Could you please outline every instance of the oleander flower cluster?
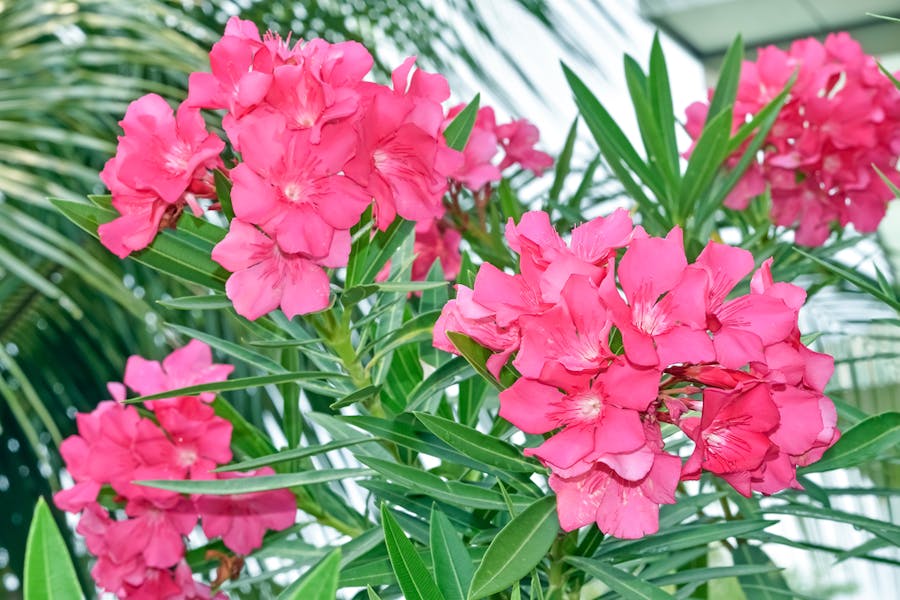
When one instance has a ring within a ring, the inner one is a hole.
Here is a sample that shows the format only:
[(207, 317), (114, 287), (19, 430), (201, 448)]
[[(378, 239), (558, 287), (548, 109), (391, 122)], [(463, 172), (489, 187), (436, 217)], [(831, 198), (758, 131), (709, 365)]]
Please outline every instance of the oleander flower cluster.
[[(622, 210), (574, 228), (568, 243), (557, 234), (545, 212), (527, 212), (518, 224), (509, 221), (505, 237), (520, 257), (520, 274), (508, 274), (488, 263), (481, 265), (472, 288), (457, 285), (457, 297), (445, 306), (434, 330), (435, 347), (457, 352), (446, 332), (461, 332), (493, 352), (486, 366), (497, 377), (509, 360), (521, 376), (500, 394), (500, 415), (526, 433), (546, 436), (542, 445), (525, 450), (551, 469), (549, 484), (557, 494), (560, 524), (569, 531), (596, 521), (602, 531), (621, 538), (635, 538), (657, 531), (659, 505), (674, 503), (678, 482), (698, 478), (704, 470), (720, 477), (745, 496), (799, 487), (795, 468), (815, 462), (839, 436), (833, 402), (822, 393), (833, 370), (833, 359), (804, 346), (798, 328), (798, 314), (806, 293), (794, 285), (773, 281), (768, 260), (752, 274), (749, 293), (733, 295), (734, 287), (755, 269), (751, 253), (711, 241), (693, 263), (686, 260), (681, 229), (675, 228), (665, 238), (650, 237)], [(666, 450), (661, 428), (665, 422), (677, 426), (695, 445), (687, 461)]]
[[(435, 259), (442, 258), (446, 272), (458, 270), (460, 233), (439, 220), (445, 210), (443, 199), (451, 178), (481, 186), (500, 177), (500, 170), (516, 163), (540, 173), (553, 159), (533, 148), (538, 138), (538, 130), (524, 119), (497, 126), (491, 108), (482, 109), (475, 135), (462, 153), (449, 147), (442, 132), (450, 122), (442, 104), (451, 94), (445, 77), (414, 68), (415, 57), (410, 57), (393, 71), (391, 87), (367, 81), (374, 58), (357, 42), (330, 43), (320, 39), (293, 42), (269, 31), (261, 36), (255, 24), (233, 17), (210, 53), (210, 71), (190, 75), (188, 96), (175, 113), (161, 97), (151, 94), (133, 102), (121, 124), (125, 133), (102, 175), (121, 217), (100, 227), (100, 241), (121, 258), (150, 244), (160, 229), (174, 225), (186, 204), (197, 215), (203, 214), (198, 198), (216, 199), (212, 170), (220, 170), (232, 183), (230, 199), (234, 214), (227, 235), (213, 249), (212, 258), (230, 272), (225, 291), (239, 314), (253, 320), (280, 307), (288, 317), (326, 309), (330, 301), (329, 269), (347, 266), (352, 229), (371, 205), (376, 227), (384, 231), (397, 217), (417, 222), (417, 274), (426, 273)], [(206, 130), (200, 109), (220, 111), (224, 131), (240, 162), (227, 171), (220, 157), (226, 143)], [(500, 147), (506, 152), (498, 167), (489, 163)]]
[[(873, 232), (885, 214), (887, 203), (895, 196), (875, 171), (876, 167), (896, 185), (900, 180), (896, 167), (900, 153), (900, 92), (880, 71), (874, 58), (865, 54), (858, 43), (846, 33), (829, 34), (823, 43), (813, 38), (796, 40), (787, 51), (771, 46), (760, 49), (756, 61), (746, 61), (742, 67), (734, 110), (734, 126), (736, 130), (778, 95), (796, 71), (796, 77), (787, 100), (765, 140), (761, 161), (753, 163), (726, 200), (727, 207), (743, 211), (752, 198), (770, 189), (772, 203), (771, 218), (776, 225), (796, 228), (796, 243), (809, 246), (821, 246), (830, 235), (832, 226), (852, 225), (860, 232)], [(686, 129), (694, 139), (698, 138), (707, 115), (708, 103), (695, 103), (688, 108)], [(739, 152), (729, 160), (732, 167), (738, 162)]]
[(284, 530), (295, 522), (296, 500), (287, 489), (229, 496), (185, 495), (133, 483), (142, 480), (224, 479), (273, 473), (269, 468), (247, 473), (211, 471), (231, 460), (232, 423), (216, 415), (209, 403), (214, 399), (211, 393), (145, 402), (152, 416), (142, 416), (135, 407), (122, 404), (128, 387), (142, 396), (197, 384), (223, 381), (234, 368), (230, 365), (213, 363), (209, 346), (196, 340), (170, 354), (162, 363), (133, 356), (127, 361), (124, 382), (108, 384), (112, 400), (101, 402), (93, 412), (77, 414), (78, 433), (63, 441), (60, 451), (75, 485), (56, 494), (53, 500), (60, 509), (81, 515), (76, 531), (84, 537), (88, 549), (97, 559), (90, 573), (99, 587), (124, 599), (153, 599), (225, 598), (195, 580), (185, 558), (185, 539), (200, 522), (207, 538), (220, 538), (226, 547), (240, 556), (260, 547), (266, 530)]

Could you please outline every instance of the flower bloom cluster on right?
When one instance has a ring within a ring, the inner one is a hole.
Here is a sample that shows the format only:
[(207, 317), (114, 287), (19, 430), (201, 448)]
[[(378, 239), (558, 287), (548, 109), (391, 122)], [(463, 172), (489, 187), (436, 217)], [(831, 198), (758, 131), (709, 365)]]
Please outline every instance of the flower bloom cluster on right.
[[(497, 376), (509, 359), (522, 377), (500, 394), (500, 415), (527, 433), (547, 436), (540, 446), (525, 450), (551, 469), (549, 484), (557, 494), (560, 523), (568, 531), (595, 522), (606, 534), (634, 539), (658, 530), (658, 505), (674, 503), (678, 481), (698, 478), (703, 470), (719, 476), (747, 497), (754, 491), (771, 494), (789, 487), (799, 488), (795, 468), (815, 462), (839, 437), (834, 404), (822, 392), (833, 370), (833, 358), (810, 350), (801, 341), (797, 317), (806, 295), (800, 287), (772, 281), (769, 260), (753, 273), (749, 293), (728, 299), (731, 292), (755, 267), (750, 252), (711, 241), (694, 262), (686, 260), (681, 229), (675, 228), (664, 238), (649, 236), (622, 210), (574, 228), (568, 245), (555, 231), (546, 212), (531, 212), (507, 226), (507, 240), (520, 257), (520, 274), (510, 275), (485, 262), (480, 268), (472, 289), (460, 285), (435, 326), (434, 345), (455, 353), (447, 332), (461, 332), (494, 352), (487, 368)], [(660, 424), (675, 424), (695, 443), (687, 462), (665, 450)]]
[[(900, 153), (900, 91), (880, 71), (874, 58), (863, 53), (861, 46), (846, 33), (830, 34), (823, 43), (813, 38), (794, 41), (787, 51), (771, 46), (760, 49), (756, 62), (746, 61), (742, 67), (734, 110), (734, 130), (756, 114), (779, 94), (795, 72), (797, 76), (788, 97), (765, 141), (760, 162), (753, 162), (725, 202), (729, 208), (744, 210), (752, 199), (770, 189), (772, 202), (771, 217), (776, 226), (796, 227), (796, 243), (817, 247), (827, 241), (832, 223), (844, 226), (851, 222), (859, 232), (874, 232), (884, 215), (887, 203), (895, 196), (873, 168), (877, 168), (896, 184), (900, 183), (896, 167)], [(686, 129), (695, 140), (699, 137), (709, 106), (699, 102), (688, 107)], [(738, 161), (741, 150), (730, 160), (733, 167)]]

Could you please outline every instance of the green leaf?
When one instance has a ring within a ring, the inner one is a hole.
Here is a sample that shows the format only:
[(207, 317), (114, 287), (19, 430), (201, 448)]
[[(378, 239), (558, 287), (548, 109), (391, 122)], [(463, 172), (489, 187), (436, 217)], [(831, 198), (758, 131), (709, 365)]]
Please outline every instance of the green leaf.
[(515, 472), (531, 473), (544, 471), (540, 466), (524, 458), (521, 450), (510, 444), (495, 437), (487, 435), (467, 426), (436, 416), (416, 412), (416, 416), (425, 426), (431, 432), (457, 451), (479, 462), (505, 470)]
[(376, 440), (370, 437), (360, 437), (333, 441), (323, 444), (290, 449), (240, 462), (223, 466), (213, 470), (213, 472), (222, 472), (251, 470), (266, 466), (270, 466), (321, 454), (334, 450), (365, 443), (375, 442)]
[(672, 600), (673, 596), (667, 593), (655, 585), (617, 568), (606, 562), (598, 560), (591, 560), (580, 557), (566, 557), (566, 562), (603, 582), (612, 590), (618, 593), (627, 600)]
[(380, 596), (375, 592), (371, 586), (372, 585), (367, 585), (367, 592), (369, 600), (382, 600)]
[(421, 410), (428, 406), (428, 402), (436, 395), (440, 394), (448, 387), (471, 375), (469, 363), (463, 357), (455, 357), (437, 368), (410, 393), (407, 407), (408, 411)]
[(214, 180), (217, 197), (222, 212), (229, 221), (233, 220), (235, 216), (232, 204), (231, 195), (232, 183), (220, 168), (214, 171)]
[(261, 369), (270, 373), (286, 373), (285, 368), (275, 360), (256, 352), (247, 349), (242, 345), (193, 328), (167, 323), (167, 327), (180, 333), (192, 339), (197, 339), (226, 354), (253, 366)]
[(51, 511), (41, 496), (36, 504), (26, 543), (24, 571), (24, 600), (66, 600), (84, 597), (68, 550), (53, 518)]
[(334, 600), (337, 594), (341, 557), (341, 551), (339, 547), (328, 554), (316, 565), (286, 589), (278, 596), (278, 600)]
[[(367, 456), (358, 456), (358, 460), (383, 475), (386, 479), (409, 487), (434, 499), (458, 506), (471, 509), (506, 510), (506, 504), (500, 493), (475, 484), (444, 480), (439, 476), (417, 468)], [(530, 503), (532, 499), (514, 494), (513, 501), (519, 503)]]
[(552, 204), (558, 202), (566, 179), (571, 169), (571, 162), (574, 150), (574, 146), (577, 136), (577, 131), (578, 119), (576, 117), (569, 129), (563, 148), (556, 162), (554, 180), (549, 191), (549, 198)]
[(400, 587), (407, 600), (443, 600), (443, 596), (434, 579), (415, 549), (385, 505), (382, 503), (381, 512), (385, 542), (393, 569)]
[(725, 55), (713, 96), (708, 111), (709, 118), (713, 118), (719, 114), (728, 107), (734, 104), (738, 87), (743, 59), (743, 48), (742, 37), (737, 35)]
[(444, 131), (444, 136), (448, 146), (455, 150), (462, 151), (465, 147), (470, 136), (476, 120), (480, 101), (480, 94), (476, 94), (472, 101), (457, 115)]
[(449, 283), (445, 281), (438, 282), (430, 281), (387, 281), (383, 282), (357, 285), (344, 291), (341, 298), (344, 305), (350, 305), (355, 304), (363, 299), (372, 295), (379, 291), (387, 293), (396, 292), (406, 293), (448, 287)]
[(367, 368), (371, 369), (371, 365), (390, 352), (404, 345), (420, 342), (431, 342), (434, 324), (440, 315), (439, 309), (421, 314), (403, 323), (401, 327), (387, 334), (378, 341), (379, 349), (373, 355)]
[(555, 496), (547, 496), (536, 501), (508, 523), (494, 538), (472, 579), (467, 600), (476, 600), (504, 590), (517, 582), (528, 574), (545, 556), (556, 538), (559, 531)]
[[(160, 233), (149, 247), (131, 254), (130, 258), (166, 274), (190, 283), (200, 284), (217, 291), (224, 291), (224, 284), (228, 276), (228, 272), (210, 258), (212, 243), (207, 240), (198, 246), (198, 238), (193, 232), (206, 231), (196, 226), (191, 229), (190, 224), (182, 231), (182, 224), (191, 223), (188, 215), (183, 215), (179, 222), (179, 230), (166, 230)], [(117, 212), (96, 207), (85, 203), (51, 198), (53, 205), (75, 224), (99, 240), (97, 229), (99, 225), (111, 221), (118, 216)], [(225, 232), (220, 227), (208, 224), (213, 228)]]
[(385, 230), (377, 232), (369, 245), (365, 267), (360, 270), (359, 280), (347, 281), (348, 286), (356, 285), (373, 282), (376, 276), (409, 236), (414, 235), (415, 222), (402, 219), (398, 219)]
[(370, 385), (350, 393), (330, 405), (330, 409), (337, 411), (341, 408), (365, 401), (380, 394), (381, 386), (375, 385)]
[(662, 137), (663, 150), (658, 157), (662, 167), (668, 171), (674, 185), (673, 192), (677, 193), (677, 186), (680, 178), (679, 157), (676, 136), (676, 122), (667, 67), (658, 32), (656, 32), (652, 44), (649, 65), (648, 84), (651, 104), (658, 123), (658, 129)]
[(794, 251), (817, 263), (823, 267), (829, 272), (837, 276), (888, 305), (895, 310), (900, 312), (900, 298), (895, 294), (886, 294), (881, 288), (876, 281), (850, 268), (835, 261), (817, 256), (800, 248), (794, 247)]
[(657, 226), (662, 225), (658, 212), (640, 188), (633, 180), (628, 172), (628, 168), (659, 198), (664, 196), (663, 183), (641, 158), (613, 118), (576, 74), (563, 63), (562, 68), (574, 96), (576, 104), (580, 112), (605, 158), (630, 195), (634, 198), (645, 212), (647, 217), (654, 221)]
[(225, 296), (221, 294), (207, 294), (203, 295), (188, 296), (163, 300), (157, 300), (157, 303), (166, 308), (178, 310), (209, 310), (231, 308), (233, 303)]
[[(697, 140), (685, 171), (678, 203), (679, 207), (685, 207), (689, 209), (709, 186), (727, 156), (726, 146), (729, 139), (732, 126), (732, 115), (729, 109), (713, 117), (705, 124), (700, 136)], [(686, 213), (678, 215), (681, 218), (688, 217)]]
[(502, 391), (506, 387), (493, 376), (488, 370), (486, 365), (487, 361), (494, 353), (489, 349), (482, 346), (468, 336), (459, 332), (447, 331), (446, 334), (448, 338), (461, 355), (481, 377), (498, 389)]
[(372, 476), (372, 470), (358, 468), (308, 471), (297, 473), (258, 476), (221, 480), (146, 480), (133, 482), (139, 485), (189, 494), (226, 495), (265, 491), (353, 478)]
[(655, 534), (636, 540), (622, 540), (601, 544), (599, 551), (593, 556), (600, 557), (611, 555), (617, 562), (625, 557), (651, 554), (675, 552), (736, 536), (740, 536), (763, 529), (777, 522), (769, 520), (740, 520), (717, 523), (708, 523), (682, 526), (674, 530)]
[(767, 506), (762, 511), (769, 514), (785, 514), (802, 517), (840, 522), (849, 524), (866, 530), (888, 541), (896, 546), (900, 546), (900, 527), (889, 522), (885, 522), (833, 509), (809, 505), (787, 504), (788, 505)]
[(626, 82), (631, 98), (648, 161), (649, 168), (659, 174), (660, 179), (665, 182), (665, 194), (657, 197), (659, 201), (668, 207), (672, 188), (678, 183), (673, 170), (669, 164), (665, 142), (660, 127), (659, 121), (652, 105), (648, 85), (647, 77), (637, 62), (629, 55), (624, 56), (624, 67)]
[(660, 577), (654, 577), (652, 581), (656, 586), (679, 585), (700, 582), (706, 582), (710, 580), (732, 577), (736, 577), (766, 575), (778, 573), (783, 570), (774, 565), (740, 565), (721, 567), (713, 567), (689, 569)]
[(453, 527), (448, 518), (433, 505), (431, 514), (429, 542), (436, 581), (439, 587), (443, 591), (445, 600), (466, 600), (466, 592), (469, 588), (474, 570), (472, 562), (460, 535)]
[(885, 451), (897, 448), (900, 444), (900, 412), (887, 412), (882, 414), (870, 416), (843, 433), (840, 439), (830, 448), (826, 451), (820, 460), (813, 464), (802, 468), (803, 473), (821, 472), (841, 468), (853, 467), (876, 459)]
[(263, 386), (288, 382), (295, 382), (310, 379), (347, 379), (346, 374), (315, 371), (306, 372), (287, 372), (270, 375), (254, 376), (195, 385), (138, 397), (128, 398), (125, 402), (131, 404), (161, 399), (172, 398), (183, 396), (195, 396), (205, 392), (220, 392), (249, 389)]
[[(787, 597), (792, 599), (791, 591), (781, 571), (773, 571), (768, 573), (738, 575), (738, 580), (748, 600), (773, 600)], [(774, 564), (762, 549), (756, 546), (745, 543), (739, 543), (731, 552), (735, 566), (750, 565), (775, 568)]]

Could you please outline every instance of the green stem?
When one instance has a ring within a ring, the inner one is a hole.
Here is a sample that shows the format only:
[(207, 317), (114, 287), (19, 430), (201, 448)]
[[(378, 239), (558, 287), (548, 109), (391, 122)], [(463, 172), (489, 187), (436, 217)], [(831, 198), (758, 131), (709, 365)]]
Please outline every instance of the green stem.
[[(324, 341), (341, 361), (353, 384), (358, 390), (372, 385), (372, 379), (362, 363), (356, 349), (352, 344), (351, 315), (350, 310), (345, 310), (339, 322), (331, 310), (322, 314), (321, 320), (313, 320), (314, 325)], [(363, 403), (364, 406), (372, 416), (382, 418), (386, 416), (378, 396), (374, 395)]]
[(571, 554), (577, 546), (577, 531), (558, 536), (550, 550), (550, 570), (548, 575), (549, 585), (547, 600), (577, 600), (580, 596), (580, 583), (575, 580), (569, 580), (564, 563), (565, 557)]
[(297, 494), (298, 504), (298, 508), (316, 519), (319, 524), (325, 526), (330, 527), (341, 533), (351, 537), (355, 537), (363, 533), (363, 529), (344, 522), (325, 511), (324, 509), (303, 491)]
[[(302, 424), (299, 403), (299, 387), (292, 381), (281, 386), (281, 393), (283, 401), (283, 427), (289, 448), (296, 448), (299, 444), (302, 431)], [(283, 351), (282, 362), (283, 366), (289, 371), (297, 371), (299, 367), (299, 356), (296, 350), (291, 348), (287, 348)]]

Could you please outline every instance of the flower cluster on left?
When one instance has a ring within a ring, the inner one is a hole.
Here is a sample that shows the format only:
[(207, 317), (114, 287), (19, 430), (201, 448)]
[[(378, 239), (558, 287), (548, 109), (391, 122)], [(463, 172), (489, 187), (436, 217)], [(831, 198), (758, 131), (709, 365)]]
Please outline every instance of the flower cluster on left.
[[(219, 210), (213, 172), (217, 170), (231, 183), (229, 232), (212, 250), (212, 259), (231, 273), (225, 289), (239, 315), (254, 320), (280, 307), (288, 317), (326, 309), (330, 301), (330, 280), (325, 269), (347, 266), (351, 245), (350, 230), (371, 205), (375, 227), (385, 231), (397, 217), (416, 222), (418, 260), (413, 271), (422, 279), (435, 259), (440, 258), (449, 277), (458, 269), (460, 235), (444, 220), (444, 196), (452, 179), (475, 192), (500, 179), (502, 170), (516, 163), (538, 175), (553, 162), (550, 156), (533, 148), (539, 131), (524, 119), (497, 125), (492, 108), (482, 107), (470, 144), (458, 151), (449, 146), (443, 134), (461, 107), (446, 112), (442, 104), (451, 94), (445, 77), (413, 68), (416, 57), (409, 57), (393, 71), (391, 87), (365, 80), (373, 65), (372, 55), (358, 42), (331, 43), (318, 39), (293, 43), (269, 31), (261, 37), (255, 24), (233, 17), (210, 53), (211, 72), (192, 73), (187, 98), (174, 113), (164, 99), (152, 93), (131, 103), (122, 122), (117, 153), (100, 173), (120, 217), (98, 227), (99, 240), (120, 258), (148, 247), (161, 229), (174, 226), (186, 205), (198, 217), (203, 210), (197, 198), (211, 199), (210, 210)], [(219, 137), (207, 131), (201, 111), (222, 111), (222, 127), (239, 162), (229, 170), (220, 156), (227, 146)], [(499, 147), (505, 152), (499, 166), (491, 163)]]
[(77, 415), (78, 434), (65, 439), (60, 450), (75, 485), (56, 494), (54, 499), (59, 509), (81, 514), (77, 530), (85, 539), (88, 550), (98, 558), (91, 572), (98, 586), (120, 598), (199, 598), (222, 597), (203, 584), (196, 582), (185, 559), (185, 539), (201, 521), (203, 533), (210, 538), (220, 537), (225, 547), (242, 556), (261, 546), (266, 530), (284, 530), (295, 523), (297, 501), (288, 489), (228, 496), (184, 495), (134, 483), (143, 480), (223, 479), (273, 473), (269, 468), (249, 473), (213, 473), (215, 468), (231, 461), (232, 424), (213, 413), (211, 393), (150, 401), (144, 404), (150, 413), (144, 416), (134, 407), (122, 404), (128, 388), (143, 395), (227, 379), (234, 366), (213, 363), (210, 346), (195, 340), (173, 352), (160, 363), (135, 356), (128, 358), (123, 383), (110, 383), (108, 387), (112, 400), (100, 403), (94, 411)]

